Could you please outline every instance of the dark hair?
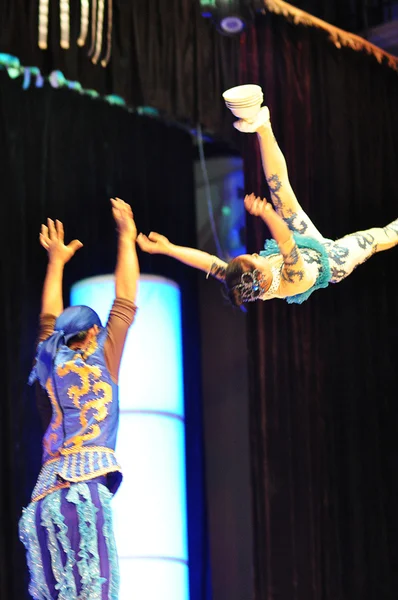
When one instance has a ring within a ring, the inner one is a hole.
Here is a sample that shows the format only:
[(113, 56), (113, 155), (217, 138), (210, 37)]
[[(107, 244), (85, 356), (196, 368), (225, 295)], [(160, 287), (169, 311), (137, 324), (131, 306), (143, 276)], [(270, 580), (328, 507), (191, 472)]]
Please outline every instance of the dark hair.
[(240, 257), (236, 257), (228, 263), (225, 273), (225, 277), (226, 295), (233, 306), (240, 307), (243, 303), (239, 289), (234, 288), (240, 283), (242, 274), (249, 271), (253, 268), (248, 261)]
[(67, 344), (69, 347), (75, 343), (79, 343), (84, 341), (86, 339), (89, 330), (85, 330), (78, 332), (78, 333), (68, 340)]

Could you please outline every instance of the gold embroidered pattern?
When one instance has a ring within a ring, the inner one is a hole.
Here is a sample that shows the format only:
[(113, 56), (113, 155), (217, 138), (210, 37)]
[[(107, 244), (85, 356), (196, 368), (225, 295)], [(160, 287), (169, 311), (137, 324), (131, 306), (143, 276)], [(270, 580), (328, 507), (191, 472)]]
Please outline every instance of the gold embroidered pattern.
[(98, 458), (98, 465), (101, 471), (102, 470), (105, 468), (103, 462), (103, 457), (101, 453)]
[(64, 365), (58, 367), (57, 374), (62, 378), (71, 373), (75, 373), (79, 378), (82, 386), (74, 385), (68, 389), (68, 396), (73, 402), (76, 408), (80, 410), (80, 398), (89, 393), (90, 389), (90, 375), (93, 375), (97, 380), (101, 375), (101, 370), (97, 366), (79, 365), (73, 362), (69, 362)]
[[(81, 448), (61, 448), (60, 452), (63, 456), (67, 456), (78, 453), (79, 454), (84, 454), (89, 453), (91, 454), (97, 452), (105, 453), (113, 455), (115, 454), (114, 450), (110, 448), (102, 446), (88, 446)], [(53, 459), (46, 462), (45, 465), (46, 465), (58, 459)]]
[(51, 459), (45, 462), (40, 472), (38, 480), (32, 494), (32, 501), (36, 501), (44, 497), (48, 494), (55, 490), (69, 487), (71, 482), (87, 481), (93, 478), (115, 472), (121, 473), (121, 468), (116, 459), (115, 453), (113, 449), (107, 447), (97, 446), (92, 447), (89, 446), (81, 448), (77, 448), (61, 449), (62, 455), (54, 459)]
[[(97, 399), (86, 402), (80, 412), (80, 422), (82, 426), (82, 430), (64, 443), (68, 445), (82, 446), (84, 442), (94, 439), (100, 435), (101, 431), (99, 423), (104, 420), (108, 413), (106, 406), (112, 401), (112, 388), (107, 382), (99, 382), (92, 387), (93, 393), (103, 392), (102, 397)], [(97, 423), (89, 424), (87, 416), (90, 410), (96, 411), (92, 414)]]
[(95, 454), (91, 453), (89, 455), (89, 468), (90, 472), (94, 472), (94, 455)]
[(76, 454), (72, 456), (72, 460), (71, 471), (72, 476), (74, 479), (77, 475), (76, 471), (78, 455)]
[(83, 474), (75, 478), (71, 477), (67, 480), (73, 483), (90, 480), (94, 477), (99, 477), (103, 475), (106, 475), (113, 472), (121, 472), (121, 469), (119, 465), (115, 465), (110, 467), (101, 469), (97, 469), (92, 473)]
[[(99, 381), (102, 375), (101, 368), (95, 365), (81, 364), (75, 363), (76, 355), (74, 359), (57, 368), (57, 374), (61, 379), (71, 373), (76, 374), (80, 380), (80, 385), (72, 385), (68, 390), (68, 396), (72, 400), (74, 405), (80, 412), (79, 418), (81, 426), (81, 430), (64, 443), (67, 445), (81, 447), (84, 442), (92, 440), (96, 438), (100, 435), (101, 431), (99, 424), (105, 419), (108, 413), (107, 406), (112, 400), (112, 388), (110, 384), (103, 381)], [(82, 357), (84, 361), (95, 352), (98, 346), (96, 337), (91, 340), (87, 349)], [(85, 396), (95, 396), (81, 405), (81, 399)], [(88, 417), (89, 411), (93, 411), (92, 417)]]

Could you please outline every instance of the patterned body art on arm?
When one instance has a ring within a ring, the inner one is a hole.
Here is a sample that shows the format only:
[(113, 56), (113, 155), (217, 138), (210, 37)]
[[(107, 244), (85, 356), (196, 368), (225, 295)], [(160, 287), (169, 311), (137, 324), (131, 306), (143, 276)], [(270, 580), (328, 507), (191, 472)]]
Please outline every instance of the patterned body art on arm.
[(224, 265), (219, 263), (216, 259), (213, 261), (207, 274), (207, 278), (208, 278), (210, 274), (211, 276), (222, 282), (226, 281), (225, 280), (225, 277), (226, 269)]
[(295, 243), (293, 247), (288, 253), (281, 251), (284, 261), (284, 265), (282, 271), (282, 279), (287, 282), (293, 284), (299, 281), (302, 281), (304, 277), (304, 270), (302, 267), (303, 263), (301, 255), (298, 248)]

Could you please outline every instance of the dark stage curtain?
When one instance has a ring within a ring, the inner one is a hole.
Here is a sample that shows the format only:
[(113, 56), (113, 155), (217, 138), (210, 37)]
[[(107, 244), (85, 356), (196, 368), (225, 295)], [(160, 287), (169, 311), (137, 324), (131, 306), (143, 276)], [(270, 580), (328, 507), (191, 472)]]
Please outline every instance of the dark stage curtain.
[(121, 95), (130, 106), (153, 106), (170, 118), (191, 124), (201, 123), (207, 130), (218, 133), (230, 132), (230, 119), (221, 98), (222, 91), (236, 84), (239, 39), (222, 37), (209, 22), (201, 16), (199, 0), (114, 0), (112, 57), (107, 69), (93, 65), (87, 55), (91, 42), (90, 35), (86, 47), (80, 49), (76, 43), (79, 34), (80, 4), (79, 0), (70, 0), (71, 14), (71, 46), (69, 50), (60, 48), (59, 13), (59, 1), (50, 0), (49, 47), (46, 51), (38, 49), (38, 0), (0, 0), (0, 52), (10, 53), (18, 57), (24, 66), (38, 66), (45, 75), (56, 69), (62, 71), (67, 79), (79, 81), (85, 88), (97, 90), (101, 93)]
[[(303, 305), (287, 305), (284, 301), (258, 302), (248, 307), (251, 396), (251, 443), (255, 549), (255, 600), (392, 600), (396, 598), (398, 548), (397, 477), (398, 437), (396, 326), (398, 314), (397, 297), (397, 248), (374, 256), (342, 283), (317, 292)], [(336, 239), (353, 231), (385, 225), (397, 217), (398, 179), (398, 76), (393, 70), (378, 64), (374, 58), (348, 49), (338, 50), (321, 31), (291, 24), (281, 17), (270, 14), (260, 17), (241, 42), (241, 83), (260, 82), (270, 109), (274, 131), (288, 162), (292, 184), (302, 205), (325, 236)], [(267, 194), (255, 136), (242, 136), (246, 191)], [(249, 251), (259, 251), (267, 234), (258, 219), (248, 218)]]
[[(196, 232), (191, 138), (185, 131), (154, 120), (133, 115), (120, 108), (76, 94), (68, 90), (33, 89), (23, 92), (19, 81), (11, 81), (3, 71), (0, 75), (0, 128), (1, 268), (0, 319), (2, 335), (1, 356), (1, 378), (3, 389), (0, 407), (0, 511), (1, 525), (0, 548), (0, 599), (5, 600), (28, 598), (24, 550), (18, 539), (17, 522), (23, 505), (27, 505), (40, 465), (41, 426), (35, 404), (34, 392), (26, 384), (33, 358), (46, 256), (39, 245), (38, 236), (40, 224), (49, 216), (63, 220), (68, 240), (78, 237), (85, 246), (65, 269), (66, 304), (70, 284), (81, 278), (113, 271), (116, 257), (116, 240), (108, 197), (117, 195), (132, 203), (138, 228), (142, 231), (160, 230), (178, 243), (194, 245)], [(196, 274), (185, 269), (178, 262), (140, 254), (142, 272), (153, 272), (173, 278), (181, 285), (183, 305), (184, 351), (187, 436), (188, 516), (189, 522), (192, 599), (207, 600), (208, 566), (202, 456), (200, 369)]]

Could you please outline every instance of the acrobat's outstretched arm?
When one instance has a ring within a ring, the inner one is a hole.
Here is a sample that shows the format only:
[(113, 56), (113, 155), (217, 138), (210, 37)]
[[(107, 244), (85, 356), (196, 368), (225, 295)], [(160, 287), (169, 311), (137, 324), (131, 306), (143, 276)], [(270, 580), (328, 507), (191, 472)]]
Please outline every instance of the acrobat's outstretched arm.
[(225, 270), (228, 264), (217, 257), (210, 254), (194, 248), (179, 246), (172, 243), (164, 236), (156, 232), (152, 232), (147, 236), (141, 233), (137, 238), (137, 242), (142, 250), (151, 254), (160, 254), (169, 256), (187, 265), (200, 270), (214, 277), (220, 281), (224, 281), (225, 277)]
[(42, 292), (42, 299), (41, 314), (52, 315), (57, 317), (63, 312), (63, 298), (62, 287), (64, 266), (83, 245), (79, 240), (74, 240), (67, 245), (64, 242), (64, 231), (63, 224), (59, 221), (54, 221), (48, 218), (47, 226), (43, 224), (41, 228), (40, 239), (40, 243), (46, 250), (48, 254), (48, 264)]
[(132, 211), (131, 206), (119, 198), (111, 198), (112, 213), (117, 226), (118, 234), (118, 249), (117, 262), (115, 272), (115, 289), (116, 297), (135, 302), (137, 293), (137, 289), (140, 272), (136, 249), (136, 245), (137, 231)]

